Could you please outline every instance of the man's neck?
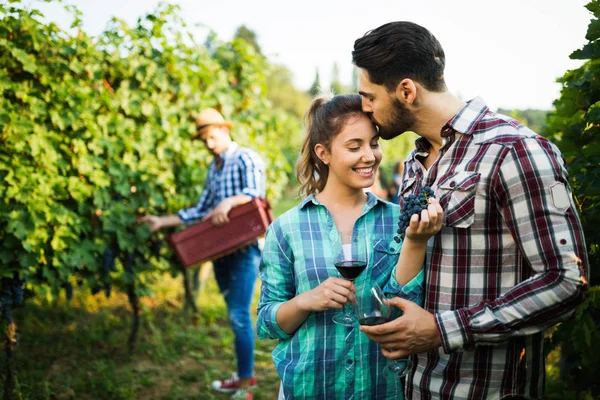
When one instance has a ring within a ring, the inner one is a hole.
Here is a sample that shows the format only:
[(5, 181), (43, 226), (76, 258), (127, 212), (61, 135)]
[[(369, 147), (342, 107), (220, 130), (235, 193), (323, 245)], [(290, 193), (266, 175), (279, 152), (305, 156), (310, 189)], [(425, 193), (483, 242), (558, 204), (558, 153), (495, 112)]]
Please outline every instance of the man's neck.
[(465, 106), (464, 102), (450, 92), (446, 91), (441, 93), (429, 92), (420, 100), (419, 108), (416, 111), (417, 121), (414, 131), (420, 136), (425, 138), (432, 146), (435, 153), (439, 150), (442, 144), (441, 130), (445, 124), (461, 110)]

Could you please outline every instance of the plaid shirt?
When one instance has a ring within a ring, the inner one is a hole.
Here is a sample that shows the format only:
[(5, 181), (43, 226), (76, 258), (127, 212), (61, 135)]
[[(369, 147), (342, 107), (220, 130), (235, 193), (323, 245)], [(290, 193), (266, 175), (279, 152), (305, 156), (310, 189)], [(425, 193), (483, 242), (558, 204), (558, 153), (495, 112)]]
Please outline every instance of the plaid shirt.
[[(280, 339), (272, 354), (275, 366), (282, 380), (286, 399), (334, 400), (367, 399), (402, 399), (402, 388), (399, 380), (386, 379), (381, 373), (388, 361), (382, 355), (378, 345), (370, 340), (356, 328), (349, 328), (332, 323), (332, 317), (342, 310), (334, 309), (311, 313), (294, 334), (286, 334), (278, 325), (276, 315), (281, 304), (316, 287), (330, 277), (341, 277), (333, 265), (332, 242), (337, 236), (337, 230), (329, 211), (311, 195), (298, 206), (290, 210), (275, 220), (268, 230), (259, 271), (262, 285), (258, 311), (257, 330), (259, 338)], [(399, 214), (399, 206), (381, 200), (369, 193), (367, 202), (354, 227), (361, 228), (366, 227), (373, 250), (367, 267), (355, 282), (358, 291), (375, 281), (382, 287), (387, 284), (386, 290), (396, 290), (396, 294), (418, 302), (422, 302), (422, 273), (403, 287), (390, 277), (399, 256), (400, 246), (393, 239)]]
[(446, 124), (441, 132), (443, 144), (436, 162), (426, 171), (420, 159), (428, 155), (428, 142), (422, 138), (417, 139), (416, 148), (406, 161), (401, 199), (424, 185), (431, 186), (445, 211), (445, 222), (441, 232), (429, 241), (425, 277), (425, 309), (434, 313), (443, 346), (435, 351), (413, 357), (417, 362), (407, 381), (407, 399), (497, 399), (504, 395), (515, 394), (537, 399), (543, 396), (545, 370), (543, 344), (543, 331), (560, 321), (567, 319), (582, 300), (586, 282), (587, 257), (582, 230), (568, 183), (568, 175), (562, 155), (554, 145), (513, 119), (491, 112), (480, 98), (473, 100)]
[(224, 199), (238, 195), (245, 194), (251, 197), (265, 197), (265, 165), (260, 155), (252, 150), (240, 146), (234, 141), (221, 156), (222, 168), (217, 169), (218, 155), (210, 164), (204, 190), (197, 204), (193, 207), (179, 211), (178, 215), (184, 222), (189, 224), (203, 217), (220, 203)]

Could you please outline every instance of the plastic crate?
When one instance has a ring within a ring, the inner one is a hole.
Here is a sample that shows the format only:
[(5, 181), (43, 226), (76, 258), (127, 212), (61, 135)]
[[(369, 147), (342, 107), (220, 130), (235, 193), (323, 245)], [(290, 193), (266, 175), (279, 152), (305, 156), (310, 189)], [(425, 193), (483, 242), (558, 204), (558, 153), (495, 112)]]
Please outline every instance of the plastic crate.
[(217, 259), (232, 253), (252, 243), (265, 234), (268, 227), (273, 220), (273, 216), (268, 200), (261, 198), (255, 198), (251, 201), (233, 208), (228, 215), (230, 222), (222, 226), (213, 226), (211, 220), (204, 221), (191, 225), (187, 228), (169, 235), (167, 240), (176, 253), (181, 263), (187, 268), (194, 267), (204, 262)]

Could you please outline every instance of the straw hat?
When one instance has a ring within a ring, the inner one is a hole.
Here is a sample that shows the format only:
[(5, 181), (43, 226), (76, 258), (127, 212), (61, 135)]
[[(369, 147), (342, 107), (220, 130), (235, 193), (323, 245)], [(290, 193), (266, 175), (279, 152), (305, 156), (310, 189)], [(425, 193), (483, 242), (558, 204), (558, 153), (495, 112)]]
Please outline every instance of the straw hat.
[(226, 121), (220, 112), (213, 108), (209, 108), (202, 111), (196, 116), (195, 123), (197, 128), (195, 134), (192, 135), (192, 139), (197, 139), (202, 133), (205, 130), (211, 126), (224, 126), (228, 128), (232, 128), (232, 122)]

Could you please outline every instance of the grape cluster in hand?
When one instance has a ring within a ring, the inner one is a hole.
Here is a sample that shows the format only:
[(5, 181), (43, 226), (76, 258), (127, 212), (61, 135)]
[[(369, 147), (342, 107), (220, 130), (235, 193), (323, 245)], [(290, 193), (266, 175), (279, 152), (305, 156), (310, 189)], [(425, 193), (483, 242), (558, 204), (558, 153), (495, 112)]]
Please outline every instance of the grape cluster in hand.
[(416, 214), (420, 215), (421, 211), (428, 207), (430, 198), (435, 198), (434, 192), (428, 185), (419, 189), (416, 195), (412, 194), (408, 195), (404, 200), (404, 202), (399, 219), (397, 233), (399, 234), (393, 238), (398, 243), (404, 239), (406, 230), (409, 225), (412, 215)]

